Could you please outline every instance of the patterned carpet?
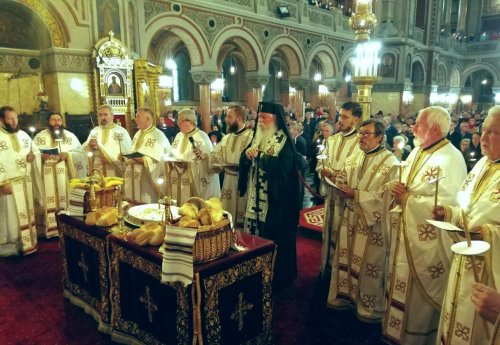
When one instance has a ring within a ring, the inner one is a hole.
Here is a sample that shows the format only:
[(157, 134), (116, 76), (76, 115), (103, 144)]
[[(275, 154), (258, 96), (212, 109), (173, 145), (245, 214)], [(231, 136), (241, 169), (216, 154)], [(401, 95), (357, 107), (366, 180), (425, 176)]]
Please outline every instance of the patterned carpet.
[(304, 209), (300, 211), (299, 226), (304, 229), (307, 229), (321, 232), (324, 222), (324, 209), (323, 205), (314, 206), (309, 208)]

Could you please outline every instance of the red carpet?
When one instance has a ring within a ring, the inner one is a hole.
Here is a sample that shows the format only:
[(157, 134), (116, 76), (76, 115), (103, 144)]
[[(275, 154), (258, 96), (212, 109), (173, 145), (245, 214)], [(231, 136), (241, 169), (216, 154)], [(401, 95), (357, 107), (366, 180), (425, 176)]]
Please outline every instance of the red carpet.
[(324, 205), (319, 205), (313, 207), (307, 208), (300, 211), (299, 226), (302, 228), (321, 232), (323, 227), (324, 221)]
[[(11, 258), (0, 258), (0, 345), (42, 345), (51, 344), (88, 345), (113, 344), (109, 336), (98, 332), (96, 322), (81, 309), (70, 304), (62, 295), (62, 263), (58, 240), (41, 240), (39, 251), (31, 256)], [(380, 345), (380, 325), (370, 325), (359, 322), (353, 312), (349, 310), (340, 312), (331, 310), (326, 307), (326, 284), (319, 284), (318, 279), (321, 243), (317, 232), (298, 232), (297, 241), (298, 276), (292, 286), (274, 297), (273, 324), (274, 345), (308, 345), (323, 344)]]

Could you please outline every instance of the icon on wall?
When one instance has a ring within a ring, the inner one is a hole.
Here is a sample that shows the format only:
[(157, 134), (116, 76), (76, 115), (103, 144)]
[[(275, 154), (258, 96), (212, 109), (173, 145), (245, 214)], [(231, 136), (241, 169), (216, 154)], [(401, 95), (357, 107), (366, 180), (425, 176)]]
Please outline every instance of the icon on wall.
[(123, 93), (123, 88), (122, 84), (123, 84), (121, 79), (118, 75), (114, 74), (111, 74), (108, 78), (107, 83), (108, 87), (108, 91), (107, 94), (110, 95), (122, 95)]

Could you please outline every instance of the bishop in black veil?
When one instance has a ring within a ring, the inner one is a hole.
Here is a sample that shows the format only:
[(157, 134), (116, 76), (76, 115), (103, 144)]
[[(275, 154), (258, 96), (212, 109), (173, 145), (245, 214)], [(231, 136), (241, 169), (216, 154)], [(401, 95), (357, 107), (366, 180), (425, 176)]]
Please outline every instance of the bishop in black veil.
[(238, 187), (241, 195), (248, 193), (248, 198), (245, 216), (245, 230), (252, 233), (274, 241), (277, 245), (277, 255), (274, 269), (273, 286), (277, 289), (282, 289), (291, 283), (297, 274), (296, 255), (296, 230), (300, 211), (299, 198), (300, 181), (298, 176), (299, 170), (299, 155), (296, 151), (294, 142), (285, 123), (284, 110), (281, 105), (267, 102), (261, 102), (258, 109), (257, 126), (252, 141), (242, 154), (240, 160), (240, 170)]

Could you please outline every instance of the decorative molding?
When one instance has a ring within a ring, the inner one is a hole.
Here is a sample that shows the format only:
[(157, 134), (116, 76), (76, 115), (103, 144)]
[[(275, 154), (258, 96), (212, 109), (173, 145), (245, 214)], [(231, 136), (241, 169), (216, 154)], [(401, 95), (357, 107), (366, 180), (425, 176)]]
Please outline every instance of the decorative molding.
[(47, 26), (47, 27), (51, 34), (52, 43), (54, 47), (67, 47), (66, 38), (64, 32), (54, 14), (50, 11), (48, 6), (44, 3), (39, 0), (18, 0), (22, 3), (29, 7), (40, 16)]
[(29, 66), (29, 61), (33, 58), (40, 59), (40, 53), (37, 51), (21, 50), (13, 50), (2, 48), (0, 48), (0, 71), (4, 73), (37, 73), (41, 71), (41, 67), (34, 69)]
[(244, 7), (251, 10), (253, 9), (253, 5), (254, 1), (252, 0), (219, 0), (220, 2), (229, 3), (230, 3), (230, 6), (234, 6), (235, 5), (239, 6)]
[(305, 56), (309, 56), (309, 54), (312, 48), (317, 44), (323, 41), (321, 36), (307, 33), (295, 31), (291, 31), (290, 36), (294, 38), (298, 41), (299, 45), (303, 50)]
[(202, 84), (210, 84), (217, 79), (218, 75), (217, 71), (195, 71), (191, 70), (190, 72), (192, 78), (195, 83)]
[[(244, 26), (253, 33), (258, 40), (262, 47), (262, 50), (265, 52), (270, 43), (278, 36), (284, 33), (283, 27), (278, 27), (267, 24), (250, 21), (245, 21)], [(267, 31), (267, 36), (266, 34)]]
[(310, 79), (300, 78), (289, 78), (289, 85), (297, 90), (304, 90), (310, 86), (311, 81)]
[(170, 3), (154, 1), (155, 0), (145, 0), (144, 5), (145, 24), (146, 23), (148, 23), (151, 19), (152, 18), (157, 15), (164, 12), (170, 12), (171, 10), (171, 5)]
[(327, 27), (332, 28), (333, 26), (334, 21), (333, 16), (331, 13), (323, 13), (323, 10), (317, 10), (313, 8), (309, 8), (308, 11), (309, 18), (311, 23), (322, 25)]
[(250, 88), (260, 88), (263, 86), (261, 85), (265, 85), (269, 82), (270, 76), (268, 75), (260, 75), (253, 73), (247, 73), (246, 76), (246, 82)]
[(51, 73), (69, 72), (76, 73), (82, 73), (87, 74), (90, 70), (90, 57), (87, 51), (80, 51), (78, 52), (66, 50), (49, 50), (42, 53), (42, 60), (43, 72), (44, 74)]
[[(200, 9), (196, 8), (189, 8), (183, 7), (183, 14), (188, 17), (192, 19), (202, 30), (210, 45), (212, 44), (215, 37), (220, 31), (231, 25), (235, 23), (235, 19), (232, 17), (220, 15), (210, 12), (201, 11)], [(213, 26), (210, 25), (213, 23)]]
[(500, 2), (497, 0), (484, 0), (483, 3), (483, 8), (482, 15), (485, 16), (491, 16), (500, 14)]

